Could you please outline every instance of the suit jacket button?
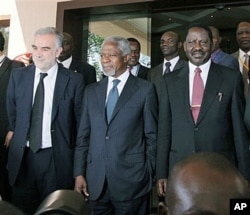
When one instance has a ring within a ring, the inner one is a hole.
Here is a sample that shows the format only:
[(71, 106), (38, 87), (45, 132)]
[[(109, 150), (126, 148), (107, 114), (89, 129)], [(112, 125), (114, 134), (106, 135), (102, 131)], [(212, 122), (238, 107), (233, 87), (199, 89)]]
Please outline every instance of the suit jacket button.
[(198, 127), (196, 127), (195, 126), (194, 131), (198, 131)]
[(108, 140), (109, 140), (109, 136), (106, 136), (105, 139)]

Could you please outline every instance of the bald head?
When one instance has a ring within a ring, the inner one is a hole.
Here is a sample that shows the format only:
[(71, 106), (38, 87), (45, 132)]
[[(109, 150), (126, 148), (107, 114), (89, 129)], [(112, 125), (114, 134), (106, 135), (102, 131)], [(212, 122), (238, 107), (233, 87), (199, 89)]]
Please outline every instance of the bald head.
[(168, 215), (200, 214), (229, 215), (229, 203), (231, 198), (248, 198), (249, 196), (248, 184), (247, 182), (240, 173), (227, 159), (220, 155), (215, 153), (197, 153), (181, 161), (176, 165), (171, 173), (168, 181), (166, 203), (168, 206)]
[(160, 45), (161, 50), (165, 59), (169, 61), (174, 58), (178, 56), (179, 54), (179, 49), (181, 48), (182, 44), (180, 40), (180, 39), (179, 35), (175, 32), (171, 31), (167, 31), (161, 36)]

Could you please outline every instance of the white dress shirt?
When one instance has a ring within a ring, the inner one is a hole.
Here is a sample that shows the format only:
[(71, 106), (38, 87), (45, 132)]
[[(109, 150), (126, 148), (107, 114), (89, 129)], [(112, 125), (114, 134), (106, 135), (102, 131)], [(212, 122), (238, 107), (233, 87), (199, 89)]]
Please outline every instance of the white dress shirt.
[(123, 89), (130, 74), (128, 68), (125, 73), (124, 71), (123, 75), (122, 73), (118, 78), (111, 77), (113, 76), (108, 76), (108, 87), (107, 89), (106, 102), (109, 94), (109, 91), (112, 89), (113, 85), (113, 80), (115, 79), (119, 79), (120, 81), (118, 85), (117, 86), (118, 92), (120, 97), (120, 95)]
[(167, 61), (164, 57), (163, 68), (162, 73), (164, 76), (164, 72), (166, 68), (166, 62), (170, 62), (171, 64), (170, 68), (170, 72), (172, 72), (173, 71), (175, 66), (180, 58), (179, 56), (178, 56), (174, 58), (169, 61)]
[[(43, 83), (44, 81), (44, 90), (45, 94), (44, 103), (43, 125), (42, 139), (42, 143), (41, 148), (45, 148), (52, 147), (51, 132), (51, 126), (52, 108), (54, 91), (57, 74), (58, 68), (58, 64), (56, 63), (51, 69), (47, 71), (48, 75), (44, 78)], [(42, 73), (43, 72), (36, 67), (34, 84), (33, 91), (33, 103), (36, 91), (40, 78), (40, 73)], [(29, 145), (28, 142), (27, 145)]]
[(192, 100), (193, 86), (193, 81), (195, 74), (195, 69), (198, 67), (200, 68), (202, 72), (201, 73), (201, 77), (203, 81), (204, 87), (205, 88), (207, 80), (208, 74), (210, 67), (211, 63), (211, 59), (209, 59), (205, 64), (201, 65), (202, 66), (197, 66), (193, 64), (189, 61), (188, 66), (189, 64), (189, 90), (190, 104), (192, 104)]

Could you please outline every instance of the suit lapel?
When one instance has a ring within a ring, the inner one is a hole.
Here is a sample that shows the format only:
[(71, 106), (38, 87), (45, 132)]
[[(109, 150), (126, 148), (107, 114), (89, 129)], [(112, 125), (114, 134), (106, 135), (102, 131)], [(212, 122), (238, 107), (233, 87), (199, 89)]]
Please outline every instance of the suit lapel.
[(137, 84), (138, 79), (132, 75), (129, 75), (128, 79), (120, 95), (114, 110), (112, 115), (110, 123), (119, 111), (124, 105), (125, 103), (129, 101), (129, 100), (132, 96), (138, 90), (139, 86)]
[(179, 80), (177, 82), (177, 86), (176, 84), (175, 90), (178, 90), (179, 94), (178, 94), (176, 99), (182, 99), (183, 97), (183, 101), (181, 101), (181, 105), (183, 105), (185, 112), (186, 110), (186, 114), (188, 121), (193, 124), (193, 119), (190, 104), (189, 87), (189, 71), (188, 66), (186, 67), (184, 67), (178, 75)]
[(98, 83), (96, 90), (96, 95), (99, 106), (100, 111), (102, 114), (104, 121), (106, 121), (106, 98), (108, 82), (108, 78), (106, 77), (104, 78), (100, 81)]
[(203, 119), (210, 106), (214, 100), (218, 95), (219, 90), (223, 80), (221, 76), (221, 71), (217, 68), (215, 64), (211, 63), (205, 88), (204, 94), (200, 111), (197, 121), (197, 124)]
[(0, 68), (0, 79), (1, 79), (3, 75), (7, 72), (9, 67), (11, 63), (11, 62), (6, 56), (5, 59)]
[(28, 67), (28, 71), (18, 71), (23, 73), (21, 75), (23, 76), (22, 81), (22, 86), (24, 86), (23, 89), (25, 89), (25, 98), (27, 102), (26, 101), (23, 105), (27, 107), (23, 109), (27, 109), (31, 115), (32, 110), (33, 102), (34, 79), (35, 75), (35, 66), (33, 65)]
[(59, 103), (61, 99), (62, 99), (65, 92), (65, 89), (69, 80), (69, 75), (67, 70), (62, 69), (62, 68), (59, 64), (58, 71), (56, 79), (54, 93), (53, 98), (52, 115), (52, 121), (53, 121), (56, 115), (58, 108)]

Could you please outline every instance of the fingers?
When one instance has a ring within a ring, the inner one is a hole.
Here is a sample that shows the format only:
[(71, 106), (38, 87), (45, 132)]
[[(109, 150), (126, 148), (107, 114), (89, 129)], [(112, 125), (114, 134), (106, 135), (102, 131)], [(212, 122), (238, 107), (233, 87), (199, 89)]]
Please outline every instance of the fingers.
[(6, 136), (5, 139), (4, 147), (5, 146), (7, 149), (9, 147), (11, 139), (12, 139), (13, 133), (12, 131), (9, 131)]
[(88, 190), (87, 189), (87, 185), (86, 181), (83, 176), (78, 176), (77, 178), (76, 176), (75, 185), (75, 191), (76, 191), (84, 195), (85, 199), (85, 201), (87, 201), (89, 196)]
[(166, 192), (167, 180), (163, 179), (159, 179), (157, 182), (157, 192), (160, 197), (164, 197), (166, 194)]

